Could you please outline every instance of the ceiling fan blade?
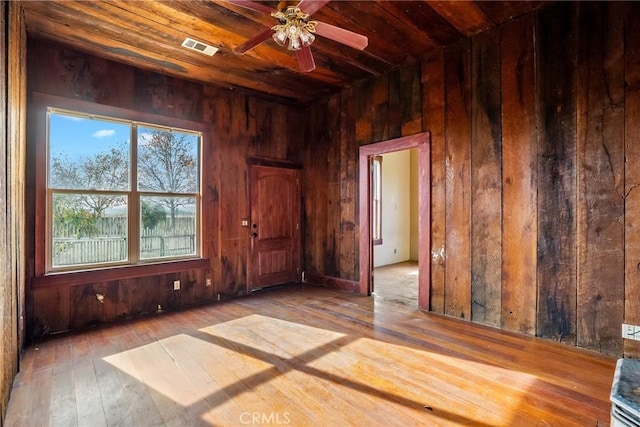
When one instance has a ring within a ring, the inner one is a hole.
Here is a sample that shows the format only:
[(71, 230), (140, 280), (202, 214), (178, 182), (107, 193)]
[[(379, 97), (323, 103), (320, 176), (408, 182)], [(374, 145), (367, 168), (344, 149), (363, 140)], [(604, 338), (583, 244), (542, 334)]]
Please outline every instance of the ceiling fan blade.
[(258, 45), (259, 44), (271, 38), (272, 34), (275, 33), (273, 29), (269, 28), (260, 33), (233, 49), (233, 52), (237, 54), (242, 54)]
[(296, 52), (296, 56), (298, 60), (300, 69), (303, 72), (308, 72), (312, 71), (316, 68), (313, 56), (311, 50), (309, 46), (303, 46), (300, 50), (294, 51)]
[(359, 50), (364, 50), (368, 44), (368, 38), (365, 36), (322, 22), (318, 22), (316, 28), (316, 33), (322, 36)]
[(298, 4), (298, 8), (304, 13), (311, 15), (328, 3), (331, 0), (301, 0)]
[(264, 4), (248, 0), (223, 0), (229, 3), (234, 4), (245, 8), (250, 9), (268, 14), (271, 14), (274, 10), (268, 6)]

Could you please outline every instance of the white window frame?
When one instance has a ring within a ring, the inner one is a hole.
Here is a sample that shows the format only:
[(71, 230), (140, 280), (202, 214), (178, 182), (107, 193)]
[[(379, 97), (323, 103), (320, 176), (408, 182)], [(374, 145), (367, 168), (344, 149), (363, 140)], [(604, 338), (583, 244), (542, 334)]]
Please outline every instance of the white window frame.
[[(199, 123), (134, 112), (116, 108), (111, 108), (122, 114), (114, 115), (96, 114), (63, 107), (50, 105), (46, 109), (44, 126), (46, 142), (44, 152), (46, 166), (44, 183), (41, 179), (38, 185), (44, 185), (46, 209), (45, 234), (45, 273), (83, 271), (115, 267), (165, 263), (185, 260), (202, 259), (202, 209), (201, 205), (203, 182), (202, 166), (204, 133), (205, 126)], [(55, 113), (127, 124), (131, 126), (130, 147), (130, 178), (128, 191), (85, 190), (52, 188), (49, 184), (50, 169), (49, 160), (49, 117), (50, 113)], [(127, 230), (127, 257), (124, 261), (86, 264), (76, 264), (68, 266), (53, 267), (53, 232), (52, 228), (53, 208), (53, 195), (66, 193), (107, 194), (121, 194), (126, 196), (128, 221)], [(149, 127), (165, 130), (191, 133), (198, 136), (197, 159), (197, 191), (193, 193), (165, 193), (139, 190), (137, 179), (137, 131), (139, 127)], [(145, 196), (195, 197), (195, 238), (193, 254), (174, 256), (166, 256), (144, 259), (140, 259), (140, 238), (141, 230), (140, 209), (140, 199)], [(141, 121), (137, 117), (151, 117), (151, 120)], [(175, 123), (186, 124), (188, 127), (171, 125)]]

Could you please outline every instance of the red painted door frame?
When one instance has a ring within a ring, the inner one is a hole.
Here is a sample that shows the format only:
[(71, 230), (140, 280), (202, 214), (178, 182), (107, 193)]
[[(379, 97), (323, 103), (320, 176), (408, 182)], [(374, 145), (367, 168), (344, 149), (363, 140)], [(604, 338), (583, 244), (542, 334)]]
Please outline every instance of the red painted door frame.
[(359, 261), (360, 269), (359, 294), (370, 296), (373, 282), (372, 277), (372, 261), (373, 248), (371, 236), (371, 205), (370, 201), (371, 187), (370, 156), (377, 155), (414, 148), (418, 149), (418, 223), (419, 269), (418, 304), (420, 309), (428, 310), (430, 300), (431, 254), (430, 183), (430, 132), (417, 134), (362, 146), (359, 150), (359, 222), (360, 226), (359, 245)]

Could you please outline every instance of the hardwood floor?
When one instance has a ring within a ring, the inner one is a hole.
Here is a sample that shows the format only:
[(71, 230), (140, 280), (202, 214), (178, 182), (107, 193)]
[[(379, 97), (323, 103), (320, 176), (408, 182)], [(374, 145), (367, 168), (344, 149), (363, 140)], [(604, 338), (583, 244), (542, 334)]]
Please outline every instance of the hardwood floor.
[(616, 360), (594, 353), (426, 313), (401, 304), (304, 285), (296, 285), (261, 291), (251, 296), (196, 309), (157, 316), (45, 341), (26, 349), (14, 386), (5, 422), (7, 426), (106, 426), (190, 425), (395, 426), (443, 426), (464, 425), (487, 426), (586, 426), (609, 425), (609, 394)]
[(394, 303), (403, 305), (414, 308), (418, 306), (418, 263), (411, 261), (404, 262), (378, 267), (374, 269), (374, 289), (373, 296), (375, 300), (381, 303)]

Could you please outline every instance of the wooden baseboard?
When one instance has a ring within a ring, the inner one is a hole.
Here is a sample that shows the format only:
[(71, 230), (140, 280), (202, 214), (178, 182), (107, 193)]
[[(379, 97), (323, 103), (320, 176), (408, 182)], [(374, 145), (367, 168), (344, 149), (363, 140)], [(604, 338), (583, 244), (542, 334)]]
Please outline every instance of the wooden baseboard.
[(355, 293), (359, 293), (359, 282), (335, 277), (311, 273), (305, 273), (305, 282), (311, 284), (319, 285), (330, 288), (338, 290), (346, 291)]

